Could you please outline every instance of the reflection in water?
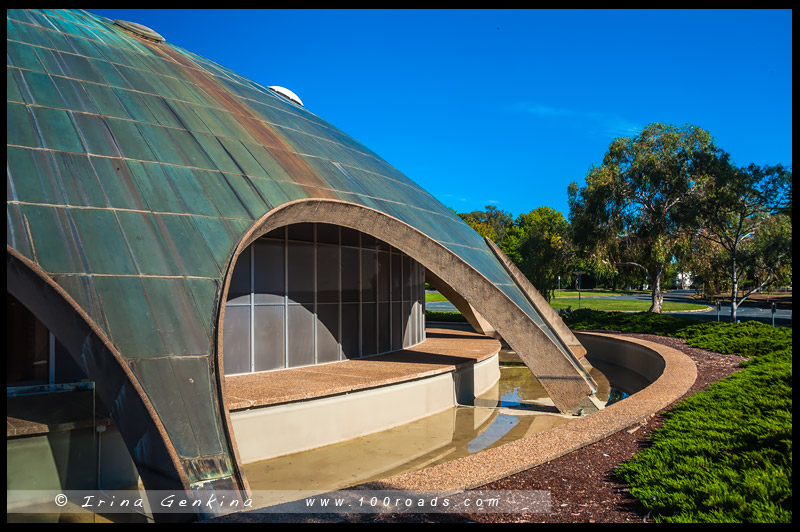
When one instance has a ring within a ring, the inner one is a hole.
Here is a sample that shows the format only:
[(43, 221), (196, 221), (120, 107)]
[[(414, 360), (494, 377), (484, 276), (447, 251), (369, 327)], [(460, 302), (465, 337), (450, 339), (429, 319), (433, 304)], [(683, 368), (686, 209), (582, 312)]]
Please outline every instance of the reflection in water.
[(477, 397), (472, 404), (458, 406), (398, 427), (320, 448), (244, 465), (251, 489), (255, 491), (273, 490), (283, 492), (272, 494), (268, 500), (253, 500), (256, 507), (274, 503), (292, 498), (285, 490), (308, 490), (316, 493), (340, 489), (453, 460), (568, 423), (575, 417), (559, 415), (544, 390), (527, 367), (502, 367), (500, 379), (491, 389)]
[[(466, 456), (566, 424), (577, 418), (559, 414), (541, 385), (524, 365), (501, 366), (501, 377), (495, 385), (468, 405), (461, 405), (398, 427), (332, 445), (244, 465), (245, 471), (252, 491), (275, 490), (273, 494), (254, 498), (254, 508), (298, 498), (309, 494), (336, 490), (420, 469)], [(648, 383), (629, 370), (613, 365), (605, 365), (602, 372), (595, 366), (589, 372), (598, 385), (597, 398), (603, 402), (616, 400), (620, 393), (633, 393)], [(606, 374), (616, 383), (618, 376), (624, 384), (619, 391), (612, 387)], [(300, 490), (302, 494), (289, 494), (289, 490)]]
[[(589, 355), (587, 357), (595, 369), (600, 374), (608, 375), (613, 382), (613, 386), (610, 391), (611, 397), (605, 398), (598, 396), (601, 400), (608, 400), (610, 404), (630, 395), (644, 388), (650, 384), (649, 380), (640, 374), (626, 367), (603, 361)], [(593, 378), (596, 375), (592, 373)]]
[(630, 395), (616, 388), (612, 388), (606, 406), (608, 406), (612, 404), (622, 400)]
[[(308, 490), (319, 492), (340, 489), (453, 460), (567, 423), (575, 418), (557, 415), (522, 412), (517, 415), (509, 414), (510, 409), (458, 406), (411, 423), (369, 435), (311, 450), (244, 465), (251, 490)], [(271, 500), (254, 500), (255, 507), (281, 501), (289, 494), (281, 493)]]
[(467, 452), (474, 453), (488, 448), (510, 432), (519, 422), (519, 418), (515, 416), (503, 414), (499, 414), (486, 429), (480, 433), (472, 440), (467, 443)]

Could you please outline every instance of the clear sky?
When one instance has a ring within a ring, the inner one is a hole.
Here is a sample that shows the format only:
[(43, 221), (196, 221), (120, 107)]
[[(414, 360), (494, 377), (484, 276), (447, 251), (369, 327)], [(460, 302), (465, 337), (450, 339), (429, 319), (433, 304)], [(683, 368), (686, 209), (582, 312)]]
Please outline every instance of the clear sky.
[(215, 61), (263, 85), (281, 85), (295, 92), (310, 111), (362, 142), (448, 206), (462, 212), (482, 209), (489, 203), (516, 216), (542, 205), (567, 213), (567, 187), (571, 180), (583, 185), (589, 168), (600, 163), (613, 138), (634, 134), (649, 123), (690, 124), (706, 129), (737, 164), (792, 164), (792, 10), (180, 10), (90, 9), (107, 18), (136, 22), (152, 28), (170, 42)]

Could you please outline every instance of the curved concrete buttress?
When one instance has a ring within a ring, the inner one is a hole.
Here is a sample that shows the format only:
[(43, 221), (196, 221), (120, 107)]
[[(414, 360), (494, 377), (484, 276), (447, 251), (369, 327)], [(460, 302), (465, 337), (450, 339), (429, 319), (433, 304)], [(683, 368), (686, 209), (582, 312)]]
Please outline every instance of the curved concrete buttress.
[(487, 244), (497, 257), (542, 318), (575, 356), (579, 358), (584, 357), (587, 351), (570, 329), (566, 326), (561, 318), (532, 284), (517, 267), (492, 240), (484, 237)]
[(223, 286), (217, 330), (216, 364), (219, 369), (218, 375), (223, 375), (222, 339), (224, 308), (231, 276), (238, 256), (256, 239), (276, 228), (291, 224), (306, 222), (326, 223), (352, 228), (375, 237), (397, 248), (418, 262), (445, 284), (457, 288), (458, 292), (520, 356), (545, 389), (556, 407), (562, 412), (573, 413), (582, 409), (586, 414), (597, 409), (596, 401), (592, 401), (596, 385), (570, 351), (558, 345), (517, 305), (504, 292), (462, 259), (441, 244), (403, 221), (371, 208), (338, 200), (318, 199), (304, 199), (287, 203), (270, 211), (258, 220), (242, 238), (228, 266)]

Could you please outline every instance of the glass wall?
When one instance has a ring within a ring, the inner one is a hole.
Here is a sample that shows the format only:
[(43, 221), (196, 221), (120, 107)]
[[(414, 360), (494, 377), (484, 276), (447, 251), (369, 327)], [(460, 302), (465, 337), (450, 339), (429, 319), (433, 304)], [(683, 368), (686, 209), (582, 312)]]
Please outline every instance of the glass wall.
[(7, 292), (6, 332), (7, 344), (6, 356), (7, 366), (7, 388), (77, 382), (87, 378), (86, 374), (73, 359), (61, 343), (33, 313), (11, 294)]
[(424, 340), (424, 268), (405, 254), (366, 234), (347, 228), (326, 224), (302, 223), (279, 228), (260, 238), (239, 256), (231, 279), (225, 310), (223, 336), (224, 370), (229, 375), (311, 365), (380, 354), (416, 345)]

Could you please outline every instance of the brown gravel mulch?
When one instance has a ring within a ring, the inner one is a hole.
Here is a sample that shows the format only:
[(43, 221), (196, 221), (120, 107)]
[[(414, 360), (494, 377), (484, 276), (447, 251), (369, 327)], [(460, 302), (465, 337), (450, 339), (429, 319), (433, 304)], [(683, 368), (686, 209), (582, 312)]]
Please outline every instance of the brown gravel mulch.
[[(666, 409), (652, 416), (647, 421), (632, 426), (595, 443), (537, 467), (513, 475), (479, 488), (485, 490), (549, 490), (551, 498), (551, 514), (397, 514), (378, 519), (382, 522), (453, 522), (504, 523), (518, 522), (543, 523), (608, 523), (649, 522), (649, 515), (637, 500), (631, 496), (626, 485), (614, 478), (613, 473), (620, 463), (631, 458), (649, 444), (648, 436), (664, 423)], [(743, 358), (735, 355), (723, 355), (688, 346), (683, 339), (644, 334), (625, 334), (630, 336), (663, 344), (686, 353), (696, 363), (698, 375), (694, 384), (682, 399), (700, 391), (736, 371)]]

